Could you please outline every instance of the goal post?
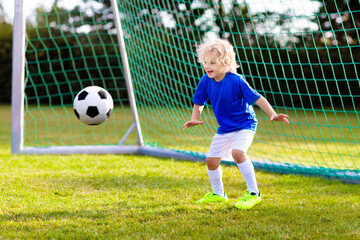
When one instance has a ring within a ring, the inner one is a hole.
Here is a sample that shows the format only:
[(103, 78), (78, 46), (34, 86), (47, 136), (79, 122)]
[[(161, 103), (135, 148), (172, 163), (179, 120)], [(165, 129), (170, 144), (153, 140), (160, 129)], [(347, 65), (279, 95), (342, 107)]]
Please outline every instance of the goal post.
[[(255, 139), (248, 153), (256, 168), (274, 172), (321, 176), (353, 183), (360, 183), (360, 148), (359, 87), (360, 44), (358, 3), (354, 1), (342, 2), (323, 0), (275, 0), (270, 3), (266, 0), (249, 1), (245, 0), (213, 1), (194, 0), (188, 1), (101, 0), (95, 1), (74, 1), (74, 5), (68, 6), (62, 1), (56, 1), (51, 9), (38, 9), (36, 16), (25, 25), (22, 6), (23, 0), (16, 0), (14, 27), (12, 110), (12, 153), (27, 154), (139, 154), (195, 161), (204, 161), (212, 138), (218, 126), (209, 102), (205, 108), (201, 117), (205, 124), (182, 132), (182, 126), (191, 116), (193, 95), (200, 78), (205, 73), (197, 61), (195, 51), (196, 45), (207, 39), (218, 37), (226, 38), (234, 45), (239, 73), (243, 75), (252, 87), (269, 100), (276, 111), (289, 115), (290, 125), (270, 122), (268, 116), (255, 105), (255, 109), (259, 123)], [(109, 120), (98, 126), (87, 126), (76, 119), (72, 109), (73, 99), (80, 90), (91, 85), (97, 85), (106, 89), (114, 98), (114, 110)], [(224, 159), (224, 164), (235, 164)]]
[(14, 10), (13, 35), (12, 70), (12, 92), (11, 131), (11, 153), (20, 153), (23, 149), (23, 135), (24, 113), (24, 92), (25, 58), (25, 18), (23, 8), (23, 0), (15, 0)]
[(129, 100), (134, 123), (133, 124), (130, 129), (131, 131), (132, 127), (136, 128), (138, 142), (139, 146), (143, 146), (144, 144), (138, 115), (137, 110), (135, 98), (133, 88), (129, 66), (124, 39), (123, 32), (121, 26), (121, 22), (120, 20), (118, 6), (116, 0), (111, 0), (111, 6), (113, 11), (114, 21), (116, 27), (117, 33), (117, 37), (119, 44), (120, 51), (124, 72), (126, 84), (128, 95)]
[[(128, 65), (118, 9), (114, 1), (112, 1), (112, 9), (114, 9), (114, 22), (116, 26), (120, 52), (122, 63), (124, 67), (124, 72), (127, 91), (132, 114), (133, 118), (133, 122), (124, 136), (118, 145), (108, 146), (96, 145), (70, 146), (24, 147), (24, 126), (25, 68), (25, 42), (26, 28), (24, 10), (24, 0), (15, 0), (14, 7), (15, 11), (14, 18), (13, 47), (12, 92), (12, 105), (11, 150), (12, 154), (20, 153), (21, 154), (112, 154), (116, 154), (127, 153), (132, 154), (139, 153), (139, 147), (143, 146), (140, 123), (137, 113), (135, 100), (132, 87), (130, 70), (128, 69)], [(137, 146), (122, 146), (126, 139), (135, 128), (137, 139)]]

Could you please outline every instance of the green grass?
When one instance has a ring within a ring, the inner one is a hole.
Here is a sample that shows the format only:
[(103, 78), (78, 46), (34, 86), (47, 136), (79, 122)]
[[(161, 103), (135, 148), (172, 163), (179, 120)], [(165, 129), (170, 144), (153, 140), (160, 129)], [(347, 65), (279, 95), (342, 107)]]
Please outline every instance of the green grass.
[(251, 210), (242, 211), (233, 207), (234, 202), (245, 190), (245, 184), (237, 168), (233, 166), (223, 166), (225, 190), (230, 199), (228, 204), (195, 205), (194, 201), (210, 190), (205, 164), (144, 156), (122, 155), (27, 156), (10, 154), (10, 107), (0, 106), (0, 133), (0, 239), (360, 239), (360, 185), (353, 185), (331, 180), (291, 175), (281, 175), (257, 170), (257, 180), (262, 193), (262, 202)]

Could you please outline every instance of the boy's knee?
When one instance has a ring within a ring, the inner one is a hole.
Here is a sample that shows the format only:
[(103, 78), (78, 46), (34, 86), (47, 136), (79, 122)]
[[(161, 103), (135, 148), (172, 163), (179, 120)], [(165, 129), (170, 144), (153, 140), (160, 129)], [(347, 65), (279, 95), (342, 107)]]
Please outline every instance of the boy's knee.
[(206, 158), (207, 168), (210, 170), (215, 170), (219, 167), (221, 160), (221, 158), (206, 157), (208, 158)]
[(233, 159), (234, 159), (237, 164), (244, 162), (247, 160), (247, 156), (245, 152), (242, 151), (237, 149), (233, 149), (232, 152)]

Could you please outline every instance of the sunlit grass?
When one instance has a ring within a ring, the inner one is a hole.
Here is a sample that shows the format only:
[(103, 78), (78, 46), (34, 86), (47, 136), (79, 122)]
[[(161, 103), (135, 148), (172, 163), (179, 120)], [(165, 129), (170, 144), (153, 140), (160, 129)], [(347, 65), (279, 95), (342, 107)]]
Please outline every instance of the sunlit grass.
[(194, 205), (194, 201), (210, 190), (210, 186), (205, 164), (135, 155), (46, 155), (10, 155), (10, 127), (9, 106), (1, 106), (0, 110), (3, 117), (0, 122), (0, 239), (7, 239), (359, 239), (360, 233), (360, 186), (319, 178), (290, 175), (282, 175), (256, 170), (258, 184), (262, 194), (262, 202), (250, 211), (240, 211), (232, 206), (237, 198), (246, 191), (245, 183), (236, 167), (232, 166), (223, 166), (223, 178), (225, 190), (229, 197), (229, 204)]
[(134, 156), (12, 156), (5, 154), (0, 162), (1, 170), (0, 226), (2, 230), (0, 236), (4, 238), (38, 239), (43, 238), (60, 239), (58, 238), (103, 239), (115, 238), (124, 239), (239, 239), (246, 238), (255, 239), (260, 238), (277, 239), (282, 238), (295, 239), (317, 239), (321, 238), (340, 239), (356, 239), (359, 234), (359, 199), (360, 189), (358, 185), (348, 185), (336, 181), (274, 174), (258, 171), (257, 175), (259, 186), (263, 193), (263, 202), (250, 211), (240, 211), (232, 206), (246, 187), (236, 167), (223, 167), (225, 188), (230, 198), (229, 204), (195, 205), (194, 201), (210, 189), (204, 164)]

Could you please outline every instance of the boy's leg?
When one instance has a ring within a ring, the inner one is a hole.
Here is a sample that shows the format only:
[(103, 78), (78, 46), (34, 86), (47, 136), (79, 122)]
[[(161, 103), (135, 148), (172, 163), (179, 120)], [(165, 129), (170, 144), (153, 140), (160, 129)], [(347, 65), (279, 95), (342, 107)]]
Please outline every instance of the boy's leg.
[[(222, 158), (207, 158), (207, 169), (209, 178), (211, 183), (212, 191), (213, 192), (206, 193), (204, 197), (197, 201), (195, 202), (198, 203), (221, 202), (225, 202), (228, 201), (228, 198), (224, 192), (223, 184), (222, 179), (222, 170), (220, 165), (221, 159)], [(213, 168), (217, 168), (213, 170), (209, 170)]]
[(212, 189), (212, 193), (207, 193), (203, 198), (195, 203), (216, 202), (220, 202), (227, 201), (228, 199), (224, 191), (222, 179), (222, 170), (220, 166), (221, 160), (222, 160), (222, 156), (226, 154), (231, 148), (229, 144), (228, 138), (224, 137), (224, 135), (220, 134), (215, 134), (213, 139), (206, 159), (208, 176), (210, 180)]
[(240, 197), (235, 205), (236, 208), (243, 209), (250, 209), (257, 204), (261, 202), (261, 199), (260, 192), (258, 189), (256, 180), (255, 176), (254, 167), (251, 161), (251, 160), (246, 158), (246, 154), (242, 152), (239, 150), (232, 150), (234, 151), (238, 151), (240, 152), (233, 154), (235, 155), (240, 154), (244, 156), (242, 157), (246, 160), (238, 164), (237, 164), (239, 169), (245, 180), (247, 185), (247, 191), (243, 197)]
[(250, 130), (241, 130), (232, 136), (234, 142), (234, 146), (232, 151), (232, 155), (240, 171), (246, 182), (247, 186), (247, 191), (252, 192), (259, 193), (256, 180), (255, 175), (254, 167), (250, 159), (248, 159), (246, 153), (248, 149), (251, 145), (255, 134), (255, 132)]
[(239, 199), (235, 206), (236, 207), (242, 209), (251, 209), (255, 205), (261, 202), (260, 192), (258, 189), (257, 183), (255, 175), (254, 167), (250, 159), (248, 159), (246, 153), (252, 142), (255, 134), (255, 131), (244, 130), (238, 132), (234, 137), (234, 147), (232, 153), (234, 159), (238, 167), (246, 182), (247, 187), (247, 191), (245, 195)]
[(221, 159), (222, 158), (207, 158), (206, 163), (207, 161), (207, 170), (211, 185), (213, 194), (216, 194), (220, 196), (224, 196), (224, 190), (222, 178), (222, 170), (220, 165)]
[(211, 184), (214, 195), (215, 194), (222, 196), (224, 196), (224, 189), (222, 179), (222, 170), (220, 166), (221, 161), (223, 156), (225, 156), (227, 152), (231, 149), (232, 145), (229, 139), (226, 135), (227, 134), (215, 134), (215, 135), (210, 146), (209, 152), (208, 152), (206, 160), (208, 174)]
[[(239, 169), (246, 182), (247, 187), (247, 191), (256, 193), (258, 196), (259, 192), (255, 175), (254, 167), (250, 159), (247, 159), (246, 154), (242, 152), (239, 150), (233, 150), (233, 155), (234, 159), (236, 162)], [(234, 156), (237, 156), (242, 155), (241, 160), (242, 161), (236, 161), (235, 159), (237, 158)]]

